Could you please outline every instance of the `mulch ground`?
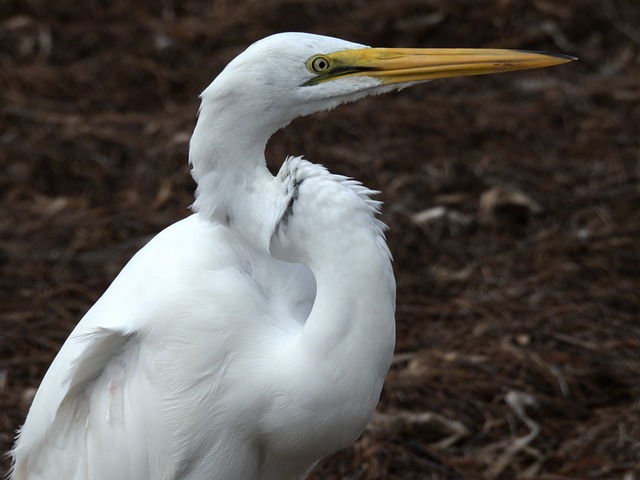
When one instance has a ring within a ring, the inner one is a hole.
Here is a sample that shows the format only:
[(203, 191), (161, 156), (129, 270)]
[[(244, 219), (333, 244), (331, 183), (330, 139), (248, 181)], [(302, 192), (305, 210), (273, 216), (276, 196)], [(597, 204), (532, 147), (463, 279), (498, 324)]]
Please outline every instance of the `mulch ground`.
[(635, 0), (528, 1), (402, 0), (137, 1), (6, 0), (0, 6), (0, 448), (7, 450), (44, 372), (72, 328), (133, 254), (160, 229), (188, 215), (194, 186), (187, 165), (187, 147), (198, 104), (197, 95), (227, 62), (254, 40), (275, 32), (293, 30), (327, 34), (377, 46), (498, 47), (563, 52), (580, 57), (580, 61), (545, 70), (484, 77), (443, 80), (297, 120), (271, 140), (267, 155), (274, 172), (288, 154), (299, 154), (380, 190), (398, 284), (397, 351), (376, 416), (358, 443), (320, 462), (311, 479), (462, 479), (527, 478), (548, 479), (632, 479), (640, 476), (640, 4)]

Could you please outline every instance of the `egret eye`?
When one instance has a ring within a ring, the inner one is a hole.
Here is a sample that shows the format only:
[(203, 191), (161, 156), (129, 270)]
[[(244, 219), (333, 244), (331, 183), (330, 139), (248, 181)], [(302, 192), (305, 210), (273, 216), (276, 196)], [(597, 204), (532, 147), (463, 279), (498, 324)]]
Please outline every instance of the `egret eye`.
[(324, 56), (319, 55), (315, 56), (308, 60), (307, 64), (307, 68), (313, 73), (319, 74), (325, 72), (330, 69), (331, 64), (329, 59)]

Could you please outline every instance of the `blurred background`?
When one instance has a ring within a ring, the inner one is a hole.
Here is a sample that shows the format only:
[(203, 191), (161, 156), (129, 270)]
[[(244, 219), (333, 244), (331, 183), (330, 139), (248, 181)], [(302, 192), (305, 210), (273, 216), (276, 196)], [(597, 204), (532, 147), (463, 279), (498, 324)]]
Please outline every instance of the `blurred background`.
[[(194, 187), (187, 164), (188, 143), (198, 108), (198, 96), (228, 61), (257, 39), (279, 31), (303, 31), (331, 35), (377, 47), (495, 47), (560, 52), (580, 57), (580, 61), (544, 70), (438, 81), (298, 120), (272, 138), (266, 155), (274, 172), (287, 155), (301, 155), (380, 191), (398, 283), (397, 350), (376, 417), (356, 444), (320, 462), (310, 479), (484, 479), (505, 478), (633, 480), (640, 475), (640, 4), (635, 0), (528, 1), (514, 0), (216, 0), (110, 0), (2, 0), (0, 10), (0, 450), (7, 451), (46, 369), (70, 331), (129, 259), (155, 232), (188, 215)], [(0, 473), (9, 466), (3, 457)]]

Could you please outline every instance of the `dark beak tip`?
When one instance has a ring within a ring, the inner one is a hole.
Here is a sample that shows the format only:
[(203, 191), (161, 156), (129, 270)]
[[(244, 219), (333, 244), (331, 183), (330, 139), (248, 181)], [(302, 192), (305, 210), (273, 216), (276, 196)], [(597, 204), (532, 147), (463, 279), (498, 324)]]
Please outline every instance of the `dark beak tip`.
[(568, 62), (573, 61), (577, 61), (578, 57), (570, 55), (560, 53), (550, 52), (546, 52), (526, 50), (517, 50), (525, 53), (529, 53), (543, 55), (550, 57), (556, 58)]

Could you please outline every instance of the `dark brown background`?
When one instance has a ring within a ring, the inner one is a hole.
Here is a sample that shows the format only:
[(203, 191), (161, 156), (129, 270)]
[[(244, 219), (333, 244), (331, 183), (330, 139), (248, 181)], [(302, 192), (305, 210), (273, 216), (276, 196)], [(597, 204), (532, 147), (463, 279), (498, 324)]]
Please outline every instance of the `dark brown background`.
[(440, 81), (298, 120), (271, 140), (267, 157), (275, 170), (287, 154), (300, 154), (380, 190), (398, 282), (398, 354), (387, 380), (378, 415), (360, 441), (320, 463), (311, 479), (635, 478), (640, 472), (640, 213), (640, 2), (628, 1), (311, 0), (155, 1), (5, 0), (0, 5), (0, 450), (6, 450), (50, 361), (79, 318), (101, 294), (131, 255), (159, 230), (188, 214), (193, 188), (187, 165), (187, 146), (198, 105), (197, 95), (227, 62), (254, 40), (278, 31), (297, 30), (328, 34), (376, 46), (502, 47), (563, 52), (581, 57), (579, 62), (539, 71)]

